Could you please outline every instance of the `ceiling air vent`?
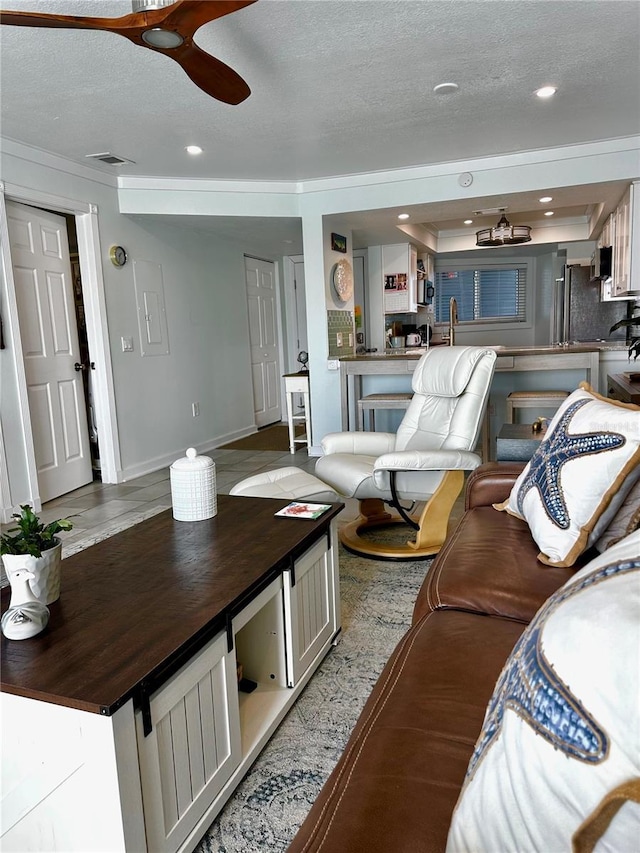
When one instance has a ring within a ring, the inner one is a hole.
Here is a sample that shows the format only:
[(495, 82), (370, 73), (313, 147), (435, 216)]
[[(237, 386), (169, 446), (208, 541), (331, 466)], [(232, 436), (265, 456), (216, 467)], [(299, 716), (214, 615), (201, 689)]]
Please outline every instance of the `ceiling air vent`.
[(117, 166), (134, 163), (136, 161), (129, 160), (110, 153), (111, 152), (104, 152), (88, 155), (84, 155), (88, 158), (97, 160), (113, 166)]
[(499, 208), (491, 208), (473, 211), (473, 215), (492, 215), (502, 213), (504, 212), (509, 208), (505, 207)]

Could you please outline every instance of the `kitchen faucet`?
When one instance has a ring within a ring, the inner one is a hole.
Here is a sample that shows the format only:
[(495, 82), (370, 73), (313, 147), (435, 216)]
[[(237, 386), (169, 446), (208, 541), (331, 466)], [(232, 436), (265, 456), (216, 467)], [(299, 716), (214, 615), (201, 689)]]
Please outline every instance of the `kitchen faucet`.
[(457, 302), (455, 298), (451, 296), (449, 303), (449, 346), (453, 346), (455, 343), (455, 333), (454, 328), (458, 323), (458, 317)]

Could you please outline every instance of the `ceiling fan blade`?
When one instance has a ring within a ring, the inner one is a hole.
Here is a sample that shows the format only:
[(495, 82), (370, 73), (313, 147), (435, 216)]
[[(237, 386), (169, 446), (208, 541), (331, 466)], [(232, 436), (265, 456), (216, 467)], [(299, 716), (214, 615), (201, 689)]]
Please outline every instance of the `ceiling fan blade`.
[(134, 40), (138, 41), (143, 31), (155, 27), (160, 27), (177, 32), (186, 40), (193, 35), (198, 28), (205, 24), (257, 2), (257, 0), (177, 0), (174, 4), (158, 9), (134, 13), (119, 17), (104, 18), (89, 16), (56, 15), (51, 13), (0, 11), (0, 24), (16, 26), (105, 30), (112, 31)]
[(165, 55), (176, 60), (192, 81), (207, 94), (216, 99), (232, 105), (237, 105), (246, 99), (251, 93), (250, 88), (240, 75), (227, 65), (215, 57), (203, 51), (190, 41), (173, 51), (161, 51)]
[[(115, 18), (106, 18), (60, 15), (45, 13), (0, 11), (0, 24), (18, 26), (77, 29), (89, 29), (112, 32), (124, 36), (137, 45), (162, 53), (180, 64), (193, 82), (206, 93), (220, 101), (231, 104), (239, 104), (249, 96), (250, 90), (245, 81), (232, 69), (221, 61), (197, 47), (192, 40), (193, 34), (203, 25), (252, 4), (258, 0), (178, 0), (173, 5), (154, 10), (138, 12)], [(163, 34), (177, 34), (183, 42), (175, 46), (167, 47), (149, 43), (143, 35), (151, 30), (161, 30)]]
[(167, 13), (161, 10), (155, 12), (131, 14), (115, 18), (102, 18), (90, 16), (75, 16), (33, 12), (20, 12), (0, 10), (0, 24), (13, 26), (78, 29), (112, 30), (117, 32), (130, 27), (140, 27), (157, 26), (157, 22), (148, 20), (152, 14), (161, 22)]
[(203, 25), (232, 13), (257, 2), (257, 0), (214, 0), (178, 0), (173, 5), (166, 8), (163, 27), (178, 31), (184, 37), (191, 36)]

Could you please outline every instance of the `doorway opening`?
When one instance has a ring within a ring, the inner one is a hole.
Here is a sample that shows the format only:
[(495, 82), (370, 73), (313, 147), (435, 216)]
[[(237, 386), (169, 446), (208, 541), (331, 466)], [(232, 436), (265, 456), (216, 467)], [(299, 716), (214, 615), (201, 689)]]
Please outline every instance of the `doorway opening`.
[(25, 413), (29, 419), (38, 495), (42, 501), (51, 500), (90, 482), (99, 470), (99, 453), (97, 449), (97, 429), (93, 430), (93, 451), (89, 440), (91, 372), (75, 218), (67, 213), (14, 201), (6, 201), (7, 222), (19, 344), (16, 348), (16, 357), (21, 359), (25, 378)]
[(75, 217), (69, 214), (63, 214), (67, 224), (76, 322), (78, 331), (80, 358), (79, 362), (82, 367), (82, 376), (85, 394), (87, 423), (89, 432), (92, 471), (94, 480), (101, 480), (101, 468), (97, 424), (95, 412), (95, 383), (94, 376), (95, 364), (90, 359), (86, 315), (84, 304), (76, 225)]
[(89, 436), (92, 472), (94, 481), (101, 481), (101, 467), (97, 425), (95, 411), (95, 381), (93, 375), (95, 364), (90, 359), (86, 315), (83, 295), (81, 270), (80, 266), (76, 220), (74, 215), (38, 205), (37, 209), (63, 217), (66, 223), (73, 290), (73, 300), (79, 345), (79, 364), (84, 389), (85, 409)]

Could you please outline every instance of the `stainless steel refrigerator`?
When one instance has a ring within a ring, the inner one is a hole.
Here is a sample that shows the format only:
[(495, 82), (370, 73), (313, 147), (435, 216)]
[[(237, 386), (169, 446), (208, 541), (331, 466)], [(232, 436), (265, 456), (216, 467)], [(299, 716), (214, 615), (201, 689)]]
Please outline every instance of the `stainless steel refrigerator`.
[(564, 265), (562, 276), (555, 281), (551, 314), (551, 343), (577, 342), (586, 341), (624, 341), (626, 333), (624, 328), (610, 335), (609, 330), (613, 324), (627, 316), (627, 301), (600, 302), (600, 281), (590, 281), (590, 267), (575, 265)]

